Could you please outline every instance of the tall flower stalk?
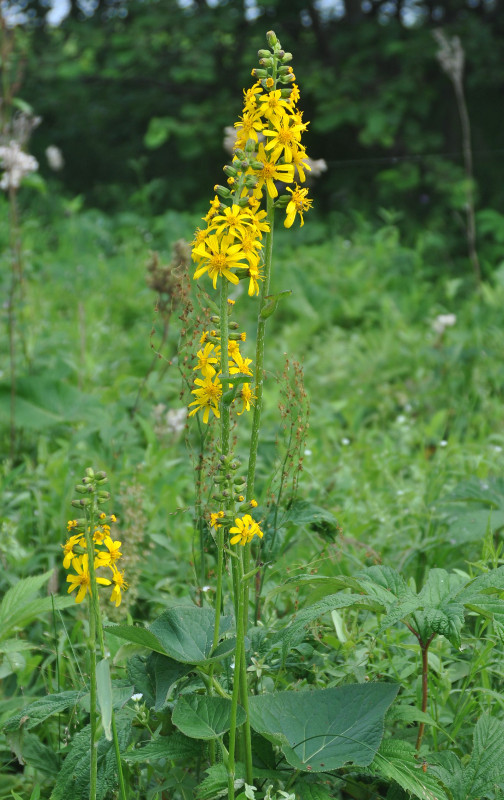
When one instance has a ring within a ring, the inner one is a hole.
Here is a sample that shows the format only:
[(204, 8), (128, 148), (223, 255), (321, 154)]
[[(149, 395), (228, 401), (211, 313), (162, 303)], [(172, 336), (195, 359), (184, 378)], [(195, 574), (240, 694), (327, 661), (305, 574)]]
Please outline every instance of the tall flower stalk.
[[(123, 591), (127, 589), (124, 573), (116, 566), (122, 555), (120, 541), (112, 539), (110, 526), (117, 521), (115, 514), (107, 515), (99, 507), (110, 500), (110, 494), (101, 488), (107, 481), (105, 472), (96, 472), (91, 468), (87, 468), (82, 483), (76, 486), (76, 492), (86, 496), (72, 501), (73, 506), (84, 511), (85, 517), (68, 521), (67, 530), (71, 534), (63, 546), (63, 567), (69, 570), (66, 580), (69, 584), (68, 593), (76, 592), (75, 601), (80, 604), (87, 596), (89, 616), (88, 650), (90, 683), (90, 800), (96, 800), (97, 788), (97, 752), (99, 733), (99, 716), (97, 708), (97, 645), (103, 664), (106, 654), (98, 586), (112, 586), (110, 601), (117, 607), (121, 604)], [(117, 729), (113, 709), (110, 723), (116, 758), (121, 800), (126, 800), (127, 796), (122, 769)], [(104, 689), (111, 692), (111, 685)]]
[[(244, 757), (247, 783), (252, 784), (252, 756), (248, 706), (245, 642), (249, 609), (249, 582), (257, 570), (250, 570), (251, 548), (256, 537), (261, 540), (263, 532), (251, 513), (258, 506), (255, 497), (255, 480), (263, 402), (263, 386), (267, 319), (275, 310), (279, 295), (269, 294), (273, 261), (273, 234), (276, 209), (285, 209), (284, 227), (290, 228), (298, 214), (302, 226), (304, 213), (312, 206), (306, 188), (299, 188), (310, 168), (301, 138), (308, 125), (298, 107), (299, 91), (290, 61), (293, 55), (284, 51), (274, 32), (268, 32), (267, 39), (269, 49), (259, 50), (259, 68), (251, 70), (256, 82), (244, 92), (243, 112), (235, 126), (237, 133), (232, 162), (224, 167), (228, 186), (214, 186), (215, 195), (204, 219), (206, 227), (196, 230), (192, 252), (195, 268), (194, 279), (209, 278), (220, 299), (211, 302), (214, 313), (210, 318), (213, 329), (202, 332), (194, 370), (197, 374), (192, 392), (195, 398), (189, 405), (189, 416), (201, 414), (204, 425), (216, 418), (220, 426), (220, 456), (213, 497), (216, 506), (208, 521), (216, 543), (217, 579), (215, 613), (214, 647), (219, 639), (219, 622), (223, 604), (223, 581), (226, 556), (230, 563), (231, 591), (236, 623), (236, 643), (227, 764), (229, 800), (234, 797), (238, 703), (244, 708), (246, 717), (243, 727)], [(242, 281), (247, 281), (247, 292), (251, 300), (258, 298), (255, 369), (240, 349), (247, 338), (234, 317), (235, 298), (230, 296)], [(240, 474), (241, 463), (232, 450), (230, 431), (241, 415), (252, 410), (253, 416), (246, 478)], [(289, 194), (280, 194), (284, 186)]]

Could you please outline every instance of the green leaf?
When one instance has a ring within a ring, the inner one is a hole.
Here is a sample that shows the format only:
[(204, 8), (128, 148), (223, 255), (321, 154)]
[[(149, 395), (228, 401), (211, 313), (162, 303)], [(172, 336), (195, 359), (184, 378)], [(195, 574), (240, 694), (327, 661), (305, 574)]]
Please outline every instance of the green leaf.
[(40, 598), (35, 600), (31, 599), (49, 580), (54, 571), (51, 570), (43, 574), (29, 577), (18, 580), (14, 586), (7, 590), (0, 605), (0, 639), (6, 638), (9, 633), (16, 629), (25, 628), (29, 623), (38, 618), (43, 614), (52, 610), (53, 606), (58, 609), (74, 604), (73, 598), (56, 596)]
[(149, 149), (156, 149), (162, 146), (169, 138), (176, 125), (176, 120), (170, 117), (152, 117), (149, 123), (148, 129), (144, 137), (144, 144)]
[(166, 704), (167, 698), (176, 682), (187, 675), (191, 670), (191, 666), (183, 664), (158, 653), (152, 653), (150, 657), (151, 660), (155, 686), (155, 711), (160, 711)]
[(105, 737), (108, 741), (112, 740), (111, 724), (112, 722), (112, 690), (110, 672), (109, 660), (105, 657), (96, 664), (96, 683), (98, 700)]
[[(89, 800), (89, 769), (90, 727), (86, 726), (74, 737), (57, 778), (50, 800)], [(101, 737), (97, 744), (98, 756), (98, 770), (96, 800), (103, 800), (107, 794), (115, 790), (117, 786), (117, 763), (113, 743)], [(131, 720), (129, 716), (118, 717), (116, 719), (119, 745), (121, 752), (126, 749), (131, 731)]]
[[(187, 736), (197, 739), (208, 740), (217, 738), (230, 729), (231, 721), (231, 699), (216, 697), (209, 697), (205, 695), (181, 695), (173, 709), (172, 722)], [(237, 726), (242, 725), (247, 718), (243, 707), (238, 706), (237, 715)]]
[[(125, 625), (106, 626), (106, 630), (112, 634), (144, 646), (156, 652), (169, 657), (179, 662), (189, 664), (204, 664), (216, 661), (232, 653), (236, 643), (231, 639), (221, 642), (213, 653), (214, 612), (210, 609), (190, 605), (188, 606), (179, 606), (167, 610), (156, 619), (149, 628)], [(230, 618), (221, 618), (221, 633), (225, 633), (231, 622)]]
[(477, 540), (483, 539), (489, 529), (494, 533), (504, 528), (504, 511), (500, 510), (473, 510), (467, 513), (462, 514), (450, 525), (447, 535), (450, 544), (458, 545)]
[(477, 721), (473, 735), (473, 749), (470, 760), (464, 770), (464, 783), (467, 800), (484, 797), (493, 792), (495, 783), (504, 778), (504, 722), (485, 714)]
[(193, 757), (201, 751), (201, 746), (191, 739), (177, 732), (169, 736), (162, 736), (157, 739), (153, 739), (144, 746), (124, 754), (124, 760), (130, 763), (142, 763), (164, 759), (167, 760), (185, 760)]
[(423, 772), (422, 762), (417, 761), (415, 747), (408, 742), (390, 739), (383, 741), (372, 763), (367, 770), (367, 774), (380, 776), (397, 783), (402, 788), (422, 800), (448, 800), (448, 795), (441, 786), (437, 777), (426, 767), (427, 772)]
[(332, 800), (334, 797), (333, 790), (329, 790), (326, 786), (323, 786), (318, 783), (306, 783), (302, 782), (296, 782), (294, 789), (295, 789), (296, 797), (300, 800)]
[(6, 733), (18, 731), (21, 728), (28, 730), (39, 724), (52, 715), (63, 711), (71, 706), (75, 706), (83, 696), (84, 692), (74, 691), (66, 691), (61, 693), (55, 694), (36, 700), (6, 722), (3, 729)]
[(460, 647), (460, 633), (464, 620), (464, 607), (456, 597), (465, 579), (457, 574), (449, 574), (445, 569), (433, 569), (429, 571), (426, 582), (418, 596), (419, 602), (424, 610), (416, 614), (417, 628), (424, 643), (432, 633), (444, 635), (456, 648)]
[(288, 762), (297, 769), (316, 772), (337, 769), (348, 763), (366, 766), (371, 763), (382, 739), (385, 713), (398, 692), (398, 685), (386, 683), (369, 683), (305, 692), (283, 692), (250, 697), (250, 721), (253, 729), (282, 748)]
[(43, 744), (37, 735), (29, 733), (24, 735), (21, 747), (22, 758), (29, 767), (48, 774), (54, 777), (58, 773), (60, 766), (58, 755), (54, 751), (54, 749)]
[(152, 708), (155, 703), (155, 686), (153, 669), (151, 655), (147, 658), (140, 655), (136, 654), (127, 661), (127, 676), (129, 681), (131, 681), (134, 687), (134, 693), (142, 693), (144, 702), (148, 708)]

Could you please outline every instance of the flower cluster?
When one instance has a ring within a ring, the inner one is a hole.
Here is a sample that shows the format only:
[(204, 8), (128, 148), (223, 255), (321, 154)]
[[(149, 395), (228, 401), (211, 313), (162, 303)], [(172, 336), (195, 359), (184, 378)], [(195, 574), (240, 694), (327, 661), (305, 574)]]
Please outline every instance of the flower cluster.
[(243, 546), (251, 541), (256, 534), (259, 538), (263, 538), (263, 533), (258, 524), (249, 514), (245, 514), (242, 518), (235, 518), (235, 526), (230, 528), (229, 531), (233, 535), (229, 542), (233, 545), (238, 543)]
[[(210, 411), (218, 418), (220, 417), (219, 404), (222, 398), (223, 389), (221, 379), (222, 373), (220, 369), (221, 355), (220, 337), (218, 330), (204, 331), (200, 339), (201, 348), (197, 353), (197, 362), (193, 370), (200, 372), (201, 377), (195, 379), (196, 388), (191, 391), (197, 398), (188, 405), (193, 407), (188, 416), (193, 416), (198, 410), (203, 410), (203, 423), (208, 423)], [(240, 350), (240, 342), (246, 339), (245, 333), (239, 333), (234, 331), (229, 335), (228, 346), (228, 370), (229, 376), (243, 376), (243, 381), (237, 389), (233, 401), (242, 401), (241, 410), (237, 411), (238, 415), (250, 410), (254, 397), (250, 384), (245, 377), (254, 377), (251, 369), (252, 359), (244, 358)], [(228, 389), (233, 390), (233, 384), (228, 384)], [(218, 322), (218, 317), (213, 317), (214, 321)], [(230, 326), (238, 326), (231, 322)]]
[[(95, 576), (97, 583), (102, 585), (113, 586), (110, 601), (119, 606), (122, 599), (122, 591), (127, 589), (127, 584), (124, 578), (124, 573), (118, 569), (117, 564), (122, 555), (121, 550), (122, 542), (112, 539), (110, 524), (117, 521), (115, 515), (108, 516), (103, 512), (99, 516), (99, 523), (94, 529), (92, 537), (94, 548), (94, 569), (109, 569), (112, 573), (110, 579), (100, 575)], [(81, 604), (88, 591), (91, 595), (91, 580), (85, 530), (88, 523), (85, 519), (68, 520), (67, 529), (70, 535), (63, 547), (63, 567), (68, 570), (72, 567), (74, 574), (67, 574), (67, 581), (69, 583), (68, 594), (77, 589), (76, 602)]]
[(11, 188), (15, 189), (19, 188), (21, 182), (25, 176), (38, 170), (38, 162), (34, 157), (24, 152), (17, 141), (13, 140), (6, 146), (0, 146), (0, 160), (4, 173), (0, 181), (0, 188), (6, 192)]
[[(243, 112), (235, 126), (237, 133), (232, 164), (224, 167), (229, 187), (215, 186), (217, 192), (204, 219), (207, 227), (197, 231), (193, 244), (192, 256), (196, 264), (194, 279), (208, 272), (215, 290), (219, 276), (236, 285), (242, 275), (249, 278), (248, 294), (252, 296), (259, 294), (260, 266), (263, 234), (269, 232), (266, 211), (259, 209), (265, 193), (275, 200), (279, 195), (277, 184), (306, 180), (306, 171), (311, 169), (301, 138), (309, 123), (303, 121), (303, 112), (298, 109), (299, 91), (292, 68), (288, 63), (293, 56), (281, 50), (279, 42), (274, 40), (273, 51), (259, 50), (261, 69), (254, 69), (251, 74), (259, 79), (244, 94)], [(307, 197), (307, 189), (301, 189), (296, 182), (293, 188), (287, 187), (291, 197), (285, 196), (281, 205), (287, 205), (285, 227), (291, 227), (297, 213), (303, 226), (303, 212), (309, 209), (312, 201)]]

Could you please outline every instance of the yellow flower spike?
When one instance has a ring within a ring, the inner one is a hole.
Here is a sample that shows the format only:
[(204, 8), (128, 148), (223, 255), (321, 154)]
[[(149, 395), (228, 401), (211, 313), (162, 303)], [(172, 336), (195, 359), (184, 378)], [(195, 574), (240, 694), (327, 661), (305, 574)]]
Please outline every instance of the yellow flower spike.
[(235, 526), (229, 529), (230, 534), (235, 534), (230, 540), (231, 545), (238, 544), (238, 543), (243, 546), (251, 541), (256, 534), (260, 539), (264, 535), (258, 524), (253, 519), (250, 514), (246, 514), (241, 518), (235, 518)]
[[(67, 593), (70, 593), (79, 587), (76, 597), (76, 603), (81, 603), (84, 599), (88, 590), (91, 595), (91, 582), (88, 561), (88, 554), (73, 559), (72, 563), (72, 567), (75, 571), (76, 575), (68, 575), (66, 580), (71, 584), (68, 589)], [(97, 576), (96, 580), (98, 584), (105, 585), (110, 585), (112, 581)]]

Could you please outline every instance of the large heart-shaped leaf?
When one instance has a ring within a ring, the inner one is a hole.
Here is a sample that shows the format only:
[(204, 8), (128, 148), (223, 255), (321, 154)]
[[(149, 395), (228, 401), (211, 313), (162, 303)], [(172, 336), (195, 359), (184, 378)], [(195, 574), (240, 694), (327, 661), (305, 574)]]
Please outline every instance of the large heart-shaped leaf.
[(338, 769), (348, 763), (364, 766), (371, 764), (382, 739), (385, 713), (398, 692), (398, 685), (387, 683), (372, 683), (345, 686), (309, 692), (294, 692), (288, 691), (249, 697), (251, 727), (274, 743), (280, 745), (288, 762), (298, 770), (319, 771)]
[[(235, 639), (229, 639), (220, 643), (216, 649), (212, 650), (214, 627), (214, 612), (210, 609), (190, 605), (175, 607), (164, 612), (147, 629), (138, 626), (120, 625), (107, 626), (106, 630), (116, 636), (142, 645), (156, 652), (169, 657), (180, 663), (196, 665), (210, 663), (231, 654), (235, 648)], [(227, 617), (221, 620), (220, 630), (223, 634), (229, 628), (231, 620)]]
[[(173, 709), (172, 722), (188, 737), (205, 740), (215, 739), (230, 729), (231, 719), (231, 700), (219, 697), (209, 697), (205, 695), (181, 695)], [(244, 709), (238, 705), (237, 712), (237, 726), (245, 723), (246, 715)]]

